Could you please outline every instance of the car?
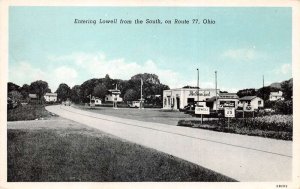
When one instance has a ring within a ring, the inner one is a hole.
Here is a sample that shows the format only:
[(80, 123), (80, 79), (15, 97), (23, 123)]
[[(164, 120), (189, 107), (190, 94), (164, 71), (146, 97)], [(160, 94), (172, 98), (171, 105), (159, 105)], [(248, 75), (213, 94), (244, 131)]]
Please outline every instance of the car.
[(71, 101), (67, 100), (65, 103), (65, 106), (70, 106), (71, 105)]

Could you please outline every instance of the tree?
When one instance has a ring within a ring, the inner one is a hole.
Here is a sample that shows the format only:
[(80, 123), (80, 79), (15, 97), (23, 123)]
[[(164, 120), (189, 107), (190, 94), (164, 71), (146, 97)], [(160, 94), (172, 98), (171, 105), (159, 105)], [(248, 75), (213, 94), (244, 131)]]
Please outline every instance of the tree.
[(293, 80), (291, 79), (286, 81), (285, 81), (281, 83), (281, 87), (283, 92), (283, 96), (285, 100), (291, 100), (293, 95)]
[(80, 96), (81, 89), (80, 85), (75, 85), (71, 90), (71, 97), (70, 97), (73, 102), (78, 103), (81, 101)]
[(7, 85), (7, 91), (8, 93), (12, 91), (19, 91), (20, 90), (20, 86), (18, 86), (18, 85), (11, 82), (8, 82)]
[(71, 91), (70, 87), (66, 84), (65, 83), (61, 83), (56, 91), (58, 99), (61, 101), (64, 101), (71, 97)]
[(276, 113), (283, 114), (293, 114), (293, 101), (291, 100), (287, 100), (283, 101), (279, 100), (280, 101), (276, 101), (274, 107)]
[(8, 97), (15, 102), (20, 102), (22, 99), (22, 95), (19, 91), (13, 90), (14, 91), (11, 91), (8, 93)]
[(43, 98), (41, 97), (43, 97), (45, 93), (49, 91), (48, 84), (47, 82), (41, 80), (37, 80), (39, 81), (32, 82), (29, 87), (30, 89), (30, 93), (37, 94), (38, 98), (41, 99)]
[(182, 88), (196, 89), (199, 88), (195, 86), (191, 86), (187, 85)]
[(23, 99), (24, 99), (28, 98), (30, 91), (30, 86), (28, 84), (24, 84), (21, 88), (20, 91), (23, 97)]
[(137, 74), (131, 77), (131, 80), (141, 80), (141, 79), (145, 82), (147, 82), (153, 84), (160, 84), (160, 81), (157, 75), (148, 73), (143, 73), (145, 74)]
[(100, 80), (98, 79), (92, 79), (85, 81), (82, 85), (81, 83), (80, 90), (81, 88), (80, 93), (80, 100), (83, 102), (89, 102), (89, 98), (88, 96), (93, 94), (94, 88), (98, 82), (99, 84), (100, 82)]
[(251, 89), (247, 89), (239, 90), (237, 93), (237, 94), (239, 97), (240, 98), (244, 97), (245, 96), (255, 96), (256, 94), (256, 92), (254, 88), (249, 88)]
[(271, 92), (278, 92), (279, 90), (278, 88), (274, 88), (269, 86), (265, 87), (263, 87), (257, 90), (256, 95), (257, 96), (261, 98), (265, 101), (267, 101), (269, 98)]
[(132, 89), (128, 89), (124, 95), (124, 100), (127, 101), (135, 101), (139, 99), (140, 98), (139, 94), (136, 90)]
[(108, 90), (106, 86), (103, 84), (99, 84), (94, 87), (93, 95), (100, 98), (100, 99), (104, 100), (106, 95), (108, 94)]
[(104, 79), (103, 77), (103, 83), (106, 88), (109, 89), (113, 88), (113, 84), (115, 84), (113, 80), (110, 78), (108, 74), (107, 73)]

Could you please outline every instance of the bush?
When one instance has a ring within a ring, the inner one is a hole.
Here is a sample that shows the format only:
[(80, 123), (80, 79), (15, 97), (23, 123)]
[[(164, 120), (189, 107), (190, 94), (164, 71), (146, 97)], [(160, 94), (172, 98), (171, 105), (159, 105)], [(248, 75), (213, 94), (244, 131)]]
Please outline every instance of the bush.
[(224, 132), (235, 133), (247, 135), (260, 136), (264, 137), (280, 139), (285, 140), (292, 140), (293, 132), (293, 119), (292, 115), (272, 115), (270, 116), (266, 116), (251, 118), (240, 119), (240, 118), (231, 119), (230, 123), (230, 127), (227, 127), (227, 119), (223, 118), (212, 120), (204, 120), (202, 125), (200, 120), (180, 120), (178, 123), (179, 126), (196, 127), (217, 131)]
[(281, 114), (293, 114), (293, 101), (291, 100), (282, 101), (278, 100), (278, 102), (277, 100), (274, 106), (275, 112)]

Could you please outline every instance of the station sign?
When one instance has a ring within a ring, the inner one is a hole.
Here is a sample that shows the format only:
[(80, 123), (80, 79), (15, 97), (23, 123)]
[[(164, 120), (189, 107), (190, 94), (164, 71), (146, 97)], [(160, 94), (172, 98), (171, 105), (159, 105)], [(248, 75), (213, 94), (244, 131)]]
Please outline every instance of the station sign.
[(225, 117), (235, 117), (235, 108), (231, 107), (225, 107), (224, 109), (224, 113)]
[(235, 101), (225, 101), (223, 104), (223, 106), (224, 108), (229, 107), (233, 107), (234, 109), (235, 105)]
[(195, 107), (195, 114), (204, 114), (209, 115), (210, 114), (210, 110), (209, 107)]
[(235, 105), (235, 101), (224, 101), (220, 100), (219, 103), (220, 103), (219, 106), (220, 108), (233, 107), (234, 109)]

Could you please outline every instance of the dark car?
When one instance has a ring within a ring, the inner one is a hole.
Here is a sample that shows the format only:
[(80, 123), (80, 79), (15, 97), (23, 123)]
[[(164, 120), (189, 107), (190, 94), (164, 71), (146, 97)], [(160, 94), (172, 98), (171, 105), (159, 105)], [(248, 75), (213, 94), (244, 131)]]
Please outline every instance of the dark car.
[(189, 104), (185, 106), (182, 110), (182, 111), (186, 113), (190, 113), (194, 114), (195, 110), (195, 108), (196, 104)]

